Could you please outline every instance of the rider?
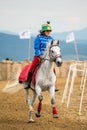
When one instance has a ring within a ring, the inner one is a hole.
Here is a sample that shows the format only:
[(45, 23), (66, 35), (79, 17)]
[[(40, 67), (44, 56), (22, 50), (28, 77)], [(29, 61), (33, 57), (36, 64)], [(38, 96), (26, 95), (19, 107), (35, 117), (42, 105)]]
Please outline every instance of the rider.
[(42, 27), (40, 31), (40, 34), (38, 35), (37, 36), (35, 39), (34, 43), (35, 55), (32, 62), (29, 70), (26, 84), (29, 86), (30, 86), (32, 75), (32, 71), (34, 70), (35, 66), (37, 66), (41, 61), (43, 57), (44, 51), (46, 51), (46, 46), (48, 42), (53, 40), (53, 39), (50, 35), (50, 34), (52, 30), (51, 26), (49, 21), (47, 21), (47, 23), (42, 25)]

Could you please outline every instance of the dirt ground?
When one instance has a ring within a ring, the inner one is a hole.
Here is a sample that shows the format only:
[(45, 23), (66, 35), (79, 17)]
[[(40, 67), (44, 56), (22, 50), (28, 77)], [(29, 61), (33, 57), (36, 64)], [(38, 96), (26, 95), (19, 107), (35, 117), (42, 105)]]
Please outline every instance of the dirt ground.
[[(83, 100), (82, 115), (79, 116), (78, 114), (79, 106), (80, 102), (81, 92), (79, 88), (80, 86), (81, 79), (80, 77), (75, 79), (75, 83), (73, 93), (71, 99), (70, 105), (68, 110), (67, 111), (66, 104), (67, 103), (61, 104), (61, 102), (63, 93), (66, 80), (66, 78), (57, 78), (56, 86), (59, 88), (59, 91), (55, 93), (56, 99), (56, 106), (60, 117), (55, 119), (52, 117), (50, 100), (48, 92), (43, 92), (43, 101), (42, 114), (40, 118), (36, 118), (34, 112), (33, 114), (34, 120), (35, 118), (35, 123), (27, 123), (28, 117), (28, 108), (26, 104), (24, 93), (23, 89), (19, 90), (17, 93), (13, 94), (3, 93), (2, 90), (6, 84), (8, 82), (6, 81), (0, 81), (0, 130), (87, 130), (87, 83), (86, 86)], [(36, 98), (36, 101), (34, 105), (34, 110), (36, 111), (38, 101)]]

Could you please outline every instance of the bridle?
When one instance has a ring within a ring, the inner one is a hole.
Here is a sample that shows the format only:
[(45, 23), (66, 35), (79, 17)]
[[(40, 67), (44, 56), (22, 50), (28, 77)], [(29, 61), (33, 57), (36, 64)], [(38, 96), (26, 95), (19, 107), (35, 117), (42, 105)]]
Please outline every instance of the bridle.
[[(58, 55), (53, 55), (51, 51), (51, 49), (52, 47), (57, 46), (58, 48), (58, 45), (51, 45), (49, 49), (49, 56), (50, 58), (49, 59), (45, 57), (43, 58), (41, 63), (45, 61), (45, 60), (53, 62), (57, 61), (56, 60), (56, 58), (61, 58), (61, 55), (56, 54)], [(45, 54), (45, 56), (46, 56), (46, 55)]]
[(57, 55), (52, 54), (51, 48), (55, 46), (59, 47), (57, 46), (59, 45), (51, 45), (49, 49), (49, 54), (50, 60), (55, 62), (56, 58), (61, 58), (61, 55), (59, 54), (55, 54)]

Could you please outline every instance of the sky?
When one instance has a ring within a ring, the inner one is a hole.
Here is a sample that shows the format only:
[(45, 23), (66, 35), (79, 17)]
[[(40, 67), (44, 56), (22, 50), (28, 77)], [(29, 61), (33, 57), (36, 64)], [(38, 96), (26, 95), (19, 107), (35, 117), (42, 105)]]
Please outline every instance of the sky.
[(30, 29), (32, 33), (36, 33), (41, 29), (41, 25), (45, 23), (47, 22), (45, 21), (50, 21), (51, 23), (52, 28), (53, 32), (62, 32), (74, 30), (79, 30), (84, 28), (87, 27), (87, 0), (0, 0), (0, 31), (3, 30), (19, 33), (22, 31)]

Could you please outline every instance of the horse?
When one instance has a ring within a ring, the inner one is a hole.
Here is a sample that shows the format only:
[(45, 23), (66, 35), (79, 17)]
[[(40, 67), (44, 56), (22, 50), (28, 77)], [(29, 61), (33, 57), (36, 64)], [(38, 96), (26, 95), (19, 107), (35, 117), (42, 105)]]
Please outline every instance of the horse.
[(34, 119), (32, 117), (33, 109), (33, 105), (35, 101), (36, 97), (37, 96), (38, 96), (38, 100), (39, 100), (38, 106), (36, 114), (37, 117), (40, 117), (41, 116), (42, 100), (43, 100), (42, 91), (48, 91), (50, 93), (50, 97), (52, 106), (52, 113), (54, 118), (58, 118), (58, 113), (56, 109), (55, 100), (55, 86), (56, 76), (54, 72), (54, 61), (58, 68), (59, 67), (62, 65), (61, 51), (59, 45), (59, 40), (57, 41), (53, 41), (53, 40), (47, 44), (46, 51), (45, 51), (43, 56), (43, 60), (36, 74), (35, 79), (35, 85), (31, 83), (31, 88), (35, 88), (34, 89), (34, 90), (32, 89), (32, 97), (30, 100), (29, 94), (29, 90), (27, 86), (26, 88), (26, 81), (24, 84), (24, 92), (26, 97), (26, 101), (28, 105), (29, 111), (28, 122), (34, 122)]

